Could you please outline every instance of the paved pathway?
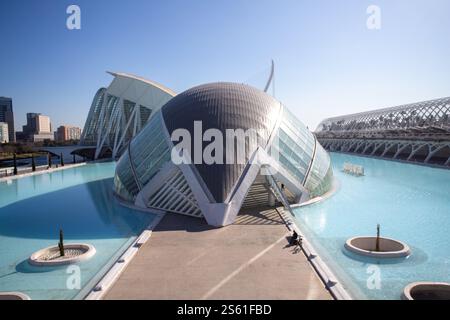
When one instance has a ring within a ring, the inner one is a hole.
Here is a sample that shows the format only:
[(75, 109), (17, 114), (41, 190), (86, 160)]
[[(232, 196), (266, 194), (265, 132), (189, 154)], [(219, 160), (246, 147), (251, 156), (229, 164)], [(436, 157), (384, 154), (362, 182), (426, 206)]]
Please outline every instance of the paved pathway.
[(235, 224), (224, 228), (216, 229), (209, 227), (203, 220), (174, 214), (167, 214), (153, 232), (152, 236), (139, 252), (107, 294), (105, 299), (331, 299), (330, 295), (302, 253), (295, 253), (293, 249), (287, 246), (289, 233), (281, 221), (276, 211), (271, 209), (252, 214), (248, 213), (240, 215)]

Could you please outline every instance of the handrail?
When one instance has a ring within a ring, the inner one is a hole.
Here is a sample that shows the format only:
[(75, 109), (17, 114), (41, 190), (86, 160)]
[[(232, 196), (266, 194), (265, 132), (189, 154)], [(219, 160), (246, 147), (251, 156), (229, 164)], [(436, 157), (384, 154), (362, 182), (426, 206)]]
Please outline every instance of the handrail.
[(291, 217), (287, 217), (283, 215), (277, 210), (277, 211), (288, 228), (291, 231), (295, 229), (295, 224), (292, 220), (291, 218), (295, 217), (294, 213), (289, 203), (280, 187), (279, 187), (277, 182), (275, 178), (271, 175), (266, 175), (266, 179), (269, 184), (269, 189), (272, 193), (282, 204), (285, 209), (290, 213)]

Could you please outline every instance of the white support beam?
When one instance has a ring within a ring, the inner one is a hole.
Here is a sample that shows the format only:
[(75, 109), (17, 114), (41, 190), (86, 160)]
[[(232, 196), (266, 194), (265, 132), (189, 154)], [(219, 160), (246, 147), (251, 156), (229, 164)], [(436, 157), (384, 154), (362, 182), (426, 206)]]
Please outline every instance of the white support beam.
[(444, 166), (449, 166), (450, 164), (450, 155), (448, 159), (445, 163)]
[(94, 159), (97, 159), (100, 152), (99, 150), (98, 152), (101, 142), (102, 138), (102, 134), (106, 116), (106, 109), (108, 102), (108, 94), (109, 93), (105, 92), (103, 101), (102, 102), (101, 110), (99, 115), (98, 124), (97, 141), (95, 154)]
[(384, 151), (381, 156), (382, 157), (384, 157), (390, 149), (394, 146), (396, 146), (398, 150), (398, 144), (396, 143), (388, 143), (387, 146), (386, 145)]
[(100, 144), (97, 148), (96, 150), (95, 159), (97, 159), (101, 152), (105, 144), (106, 140), (108, 138), (114, 123), (115, 117), (117, 117), (120, 110), (119, 106), (123, 103), (123, 99), (120, 98), (118, 102), (116, 102), (118, 101), (114, 98), (110, 100), (111, 107), (114, 108), (111, 113), (106, 131), (103, 133), (103, 137), (101, 140)]
[[(126, 125), (123, 129), (121, 133), (122, 134), (117, 145), (116, 146), (116, 153), (117, 153), (122, 145), (123, 142), (127, 135), (128, 130), (132, 122), (133, 122), (136, 110), (134, 108), (133, 111), (130, 116)], [(117, 154), (113, 155), (116, 156), (116, 155)], [(125, 117), (124, 118), (125, 120)]]
[(407, 159), (407, 161), (409, 161), (416, 155), (419, 150), (426, 146), (426, 144), (421, 144), (419, 145), (413, 146), (413, 149), (411, 153)]
[(119, 113), (119, 117), (117, 120), (117, 124), (115, 129), (114, 142), (113, 147), (112, 158), (115, 159), (117, 154), (118, 145), (118, 139), (120, 132), (122, 128), (123, 118), (125, 117), (124, 112), (124, 107), (123, 102), (118, 108), (120, 109)]
[(366, 145), (363, 152), (361, 153), (364, 154), (365, 154), (368, 149), (373, 146), (373, 143), (371, 142), (366, 142)]
[(374, 155), (379, 148), (386, 143), (375, 143), (374, 149), (371, 154), (372, 155)]
[(410, 142), (409, 144), (408, 142), (407, 144), (400, 146), (398, 150), (394, 156), (393, 159), (397, 159), (397, 158), (406, 148), (411, 146)]
[(427, 157), (424, 162), (424, 163), (428, 163), (435, 154), (440, 151), (446, 147), (448, 147), (445, 145), (441, 145), (443, 146), (430, 146), (429, 153)]

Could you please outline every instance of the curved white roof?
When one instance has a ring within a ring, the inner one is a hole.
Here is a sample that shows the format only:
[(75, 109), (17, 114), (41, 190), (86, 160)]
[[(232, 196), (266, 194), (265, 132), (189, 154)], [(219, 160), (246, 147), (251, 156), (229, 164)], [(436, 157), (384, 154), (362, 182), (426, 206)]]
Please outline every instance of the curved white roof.
[(105, 145), (113, 150), (112, 156), (116, 157), (128, 143), (130, 138), (130, 131), (132, 136), (136, 135), (145, 125), (155, 112), (175, 96), (175, 92), (156, 82), (125, 73), (109, 72), (114, 78), (108, 87), (99, 90), (94, 98), (83, 132), (81, 140), (83, 144), (96, 145), (96, 151), (95, 158), (97, 158)]
[(148, 84), (157, 88), (167, 93), (172, 96), (175, 96), (176, 94), (174, 91), (157, 82), (140, 77), (135, 75), (124, 73), (107, 71), (107, 73), (117, 78), (118, 77), (126, 78), (128, 79), (140, 81), (146, 84)]

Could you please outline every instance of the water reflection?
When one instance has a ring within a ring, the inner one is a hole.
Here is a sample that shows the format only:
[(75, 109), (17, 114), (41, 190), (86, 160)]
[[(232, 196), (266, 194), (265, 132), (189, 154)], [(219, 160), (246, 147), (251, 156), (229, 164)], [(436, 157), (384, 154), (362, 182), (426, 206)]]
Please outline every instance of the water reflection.
[(107, 239), (127, 237), (138, 233), (147, 220), (151, 218), (149, 214), (140, 212), (121, 206), (114, 197), (112, 193), (113, 179), (108, 178), (79, 185), (21, 200), (0, 208), (0, 235), (12, 237), (44, 239), (56, 239), (60, 228), (63, 228), (66, 239)]

